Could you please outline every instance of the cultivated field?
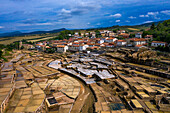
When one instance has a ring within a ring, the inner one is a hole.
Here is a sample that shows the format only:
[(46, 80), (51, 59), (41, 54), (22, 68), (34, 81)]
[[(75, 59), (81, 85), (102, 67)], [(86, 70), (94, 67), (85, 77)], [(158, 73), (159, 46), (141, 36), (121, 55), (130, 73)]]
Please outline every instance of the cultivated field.
[(44, 37), (46, 38), (34, 39), (28, 41), (32, 42), (36, 42), (38, 41), (47, 40), (55, 37)]
[(34, 42), (43, 40), (47, 40), (52, 38), (54, 37), (49, 36), (45, 36), (36, 35), (32, 36), (22, 36), (18, 37), (20, 36), (16, 37), (6, 37), (2, 38), (4, 37), (0, 38), (0, 44), (6, 44), (4, 45), (12, 43), (16, 41), (19, 41), (24, 39), (29, 41)]
[(41, 38), (43, 36), (36, 35), (34, 36), (29, 36), (15, 37), (10, 37), (0, 38), (0, 44), (9, 44), (13, 42), (18, 41), (25, 39), (32, 39), (37, 38)]
[(127, 28), (130, 30), (138, 31), (140, 29), (131, 28)]

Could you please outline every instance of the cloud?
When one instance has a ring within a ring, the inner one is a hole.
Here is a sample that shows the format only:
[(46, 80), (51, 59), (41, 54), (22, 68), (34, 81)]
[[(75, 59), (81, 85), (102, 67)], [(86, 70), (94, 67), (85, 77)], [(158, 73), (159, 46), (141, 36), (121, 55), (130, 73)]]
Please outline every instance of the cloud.
[(31, 0), (11, 0), (9, 1), (20, 2), (29, 1)]
[(125, 22), (129, 23), (131, 21), (126, 20)]
[(159, 12), (148, 12), (147, 15), (155, 15), (159, 14)]
[(37, 23), (33, 25), (53, 25), (53, 23), (48, 22), (46, 23)]
[(165, 10), (163, 11), (160, 12), (167, 15), (170, 15), (170, 10)]
[(160, 13), (158, 12), (148, 12), (147, 15), (151, 16), (155, 19), (161, 19), (156, 16)]
[(96, 25), (101, 25), (101, 23), (97, 23)]
[(0, 29), (5, 28), (2, 26), (0, 26)]
[(86, 23), (89, 25), (90, 25), (90, 22)]
[(156, 16), (160, 13), (158, 12), (149, 12), (145, 15), (140, 15), (138, 16), (143, 18), (146, 17), (153, 17), (155, 19), (161, 19)]
[(71, 13), (71, 10), (67, 10), (63, 8), (61, 11), (61, 13)]
[(119, 20), (114, 21), (117, 22), (117, 23), (121, 21)]
[(81, 4), (76, 7), (73, 7), (69, 9), (62, 8), (59, 12), (58, 15), (60, 19), (68, 19), (73, 17), (74, 16), (79, 16), (90, 12), (93, 11), (98, 10), (96, 9), (100, 8), (100, 6), (90, 5), (85, 4)]
[(122, 15), (120, 13), (116, 13), (118, 14), (111, 15), (108, 17), (120, 18)]
[(40, 20), (36, 19), (25, 19), (27, 20), (22, 20), (21, 23), (26, 24), (33, 24), (38, 22)]
[(149, 17), (149, 15), (139, 15), (139, 17)]
[(150, 23), (154, 21), (144, 21), (146, 22), (142, 22), (145, 23)]
[[(144, 22), (144, 21), (151, 20), (156, 21), (155, 18), (159, 17), (163, 20), (169, 18), (168, 13), (170, 9), (164, 9), (169, 6), (170, 2), (167, 0), (163, 0), (163, 3), (161, 0), (157, 0), (157, 3), (153, 0), (144, 1), (136, 0), (122, 0), (124, 1), (116, 0), (67, 0), (67, 2), (63, 2), (63, 0), (0, 0), (0, 25), (5, 27), (5, 29), (0, 29), (0, 32), (10, 31), (11, 30), (15, 30), (24, 31), (43, 30), (54, 29), (62, 27), (69, 28), (88, 28), (92, 26), (97, 26), (96, 23), (101, 23), (100, 27), (106, 27), (116, 23), (115, 20), (120, 20), (120, 25), (132, 25)], [(136, 11), (131, 10), (136, 8)], [(159, 14), (154, 12), (159, 12)]]
[(47, 25), (45, 26), (49, 25), (53, 25), (57, 22), (47, 22), (43, 23), (24, 23), (17, 25), (20, 26), (44, 26)]
[(132, 19), (136, 19), (136, 17), (132, 16), (128, 17), (128, 18)]

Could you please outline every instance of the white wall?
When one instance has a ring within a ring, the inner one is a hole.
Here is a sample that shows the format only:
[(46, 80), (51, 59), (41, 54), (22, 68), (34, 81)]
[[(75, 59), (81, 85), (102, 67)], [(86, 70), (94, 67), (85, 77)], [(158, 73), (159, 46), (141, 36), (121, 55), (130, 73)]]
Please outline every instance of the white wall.
[(135, 40), (134, 45), (141, 45), (146, 43), (146, 41), (136, 41)]
[(165, 43), (152, 43), (151, 46), (155, 47), (160, 46), (165, 46)]
[(66, 52), (68, 50), (68, 46), (64, 46), (66, 47), (57, 47), (57, 52)]
[(118, 47), (119, 46), (123, 46), (126, 45), (127, 42), (117, 42)]
[(142, 35), (140, 34), (135, 34), (135, 37), (138, 38), (142, 38)]

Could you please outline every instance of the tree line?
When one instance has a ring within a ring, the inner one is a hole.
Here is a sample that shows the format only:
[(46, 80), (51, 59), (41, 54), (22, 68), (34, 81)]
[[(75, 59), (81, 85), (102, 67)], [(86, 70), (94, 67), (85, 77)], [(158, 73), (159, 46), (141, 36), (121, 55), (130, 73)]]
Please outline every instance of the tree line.
[(150, 30), (146, 31), (143, 32), (143, 37), (147, 35), (153, 35), (153, 40), (159, 41), (163, 41), (169, 43), (170, 43), (170, 18), (169, 20), (165, 20), (163, 23), (159, 23), (156, 25), (153, 23), (150, 28)]

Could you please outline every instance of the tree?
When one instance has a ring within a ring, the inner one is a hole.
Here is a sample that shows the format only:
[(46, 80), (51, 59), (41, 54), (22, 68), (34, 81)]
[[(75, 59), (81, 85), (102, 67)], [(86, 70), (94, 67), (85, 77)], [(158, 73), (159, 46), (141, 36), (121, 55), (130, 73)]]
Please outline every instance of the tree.
[(3, 44), (0, 44), (0, 49), (3, 49), (7, 47)]
[(65, 38), (61, 35), (59, 35), (58, 38), (59, 40), (63, 40)]
[(131, 38), (135, 37), (135, 34), (130, 34), (129, 38), (130, 37)]
[(79, 31), (79, 36), (81, 36), (81, 33)]
[(100, 37), (101, 35), (99, 30), (95, 30), (96, 36), (96, 37)]
[(22, 41), (24, 44), (27, 43), (27, 40), (23, 39)]
[(116, 33), (117, 33), (117, 29), (113, 29), (113, 32)]
[(157, 26), (157, 30), (163, 30), (164, 27), (162, 23), (159, 22)]
[(145, 29), (141, 29), (140, 31), (145, 31)]
[[(169, 43), (170, 43), (170, 19), (168, 20), (167, 20), (162, 23), (158, 23), (156, 27), (154, 23), (153, 23), (150, 28), (150, 30), (146, 31), (144, 31), (142, 35), (143, 37), (147, 35), (153, 35), (153, 40), (166, 42)], [(159, 47), (158, 49), (160, 49)]]
[(155, 28), (155, 24), (153, 22), (150, 28), (152, 30), (156, 29)]
[(2, 58), (3, 53), (1, 49), (0, 52), (0, 58)]
[(21, 50), (24, 49), (24, 46), (21, 46)]

